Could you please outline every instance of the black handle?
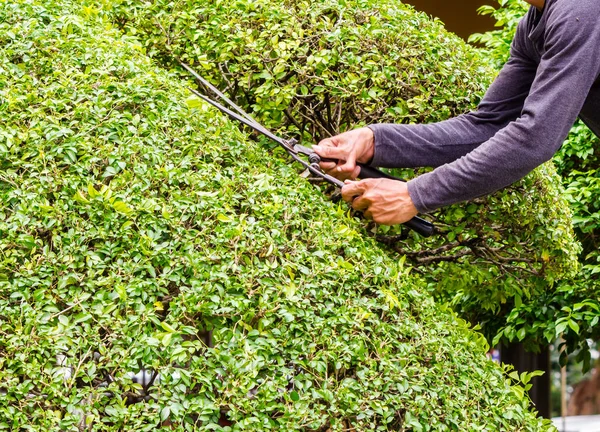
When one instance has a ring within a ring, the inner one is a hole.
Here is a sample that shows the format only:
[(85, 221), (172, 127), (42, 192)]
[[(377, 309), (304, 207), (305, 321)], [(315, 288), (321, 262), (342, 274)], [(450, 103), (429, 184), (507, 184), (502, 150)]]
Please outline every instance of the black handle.
[(361, 163), (356, 163), (361, 169), (359, 177), (363, 179), (374, 178), (384, 178), (399, 181), (405, 181), (401, 179), (388, 174), (375, 168)]
[(428, 237), (432, 236), (435, 232), (435, 226), (431, 223), (419, 217), (415, 217), (408, 221), (402, 224), (411, 229), (424, 237)]

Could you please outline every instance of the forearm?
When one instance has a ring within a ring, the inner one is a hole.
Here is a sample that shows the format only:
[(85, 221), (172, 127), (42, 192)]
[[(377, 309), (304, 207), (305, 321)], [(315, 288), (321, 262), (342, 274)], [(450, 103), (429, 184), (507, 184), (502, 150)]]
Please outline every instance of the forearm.
[(487, 121), (484, 113), (473, 112), (440, 123), (413, 125), (383, 124), (370, 125), (369, 128), (373, 131), (375, 139), (374, 155), (371, 165), (379, 167), (393, 168), (398, 167), (420, 167), (427, 166), (436, 167), (453, 161), (467, 154), (489, 139), (504, 126), (504, 122)]
[(510, 59), (486, 93), (477, 110), (443, 122), (423, 125), (392, 125), (386, 124), (370, 126), (375, 135), (375, 149), (372, 165), (389, 168), (398, 167), (417, 167), (426, 166), (437, 167), (454, 161), (472, 151), (520, 116), (536, 73), (536, 67), (520, 55), (519, 51), (515, 48)]
[[(554, 3), (554, 9), (550, 10), (546, 30), (545, 50), (535, 71), (535, 77), (518, 120), (511, 122), (492, 138), (463, 157), (409, 182), (408, 190), (418, 211), (428, 212), (447, 205), (467, 200), (496, 191), (520, 179), (537, 166), (550, 159), (563, 142), (580, 112), (596, 78), (600, 75), (600, 23), (597, 19), (600, 8), (600, 4), (591, 0), (579, 3), (575, 2), (560, 8)], [(523, 72), (529, 70), (527, 63), (523, 62)], [(573, 27), (572, 22), (579, 22)]]
[(452, 163), (441, 166), (432, 172), (420, 176), (408, 182), (408, 191), (416, 207), (420, 212), (428, 213), (441, 207), (468, 200), (497, 191), (519, 180), (536, 167), (550, 159), (559, 147), (569, 128), (556, 133), (553, 137), (535, 137), (540, 128), (533, 126), (530, 118), (522, 118), (497, 134), (492, 138), (465, 156), (458, 159)]

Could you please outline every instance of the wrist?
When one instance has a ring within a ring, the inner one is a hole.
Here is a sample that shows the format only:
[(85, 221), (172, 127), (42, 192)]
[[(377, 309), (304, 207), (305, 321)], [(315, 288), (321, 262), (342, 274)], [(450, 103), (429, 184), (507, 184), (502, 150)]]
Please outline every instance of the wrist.
[(363, 150), (359, 162), (365, 163), (367, 164), (371, 162), (374, 156), (375, 139), (374, 132), (368, 127), (366, 127), (361, 130), (361, 141), (363, 144)]
[(404, 208), (406, 212), (416, 215), (418, 211), (412, 199), (407, 183), (403, 182), (399, 182), (399, 195), (402, 203), (402, 207)]
[(418, 184), (419, 180), (422, 176), (420, 176), (411, 180), (406, 183), (408, 195), (409, 195), (412, 203), (416, 210), (420, 213), (426, 214), (431, 212), (435, 209), (431, 209), (426, 206), (421, 196)]
[(407, 187), (406, 192), (406, 204), (407, 210), (411, 217), (412, 217), (416, 216), (419, 212), (414, 203), (410, 194)]

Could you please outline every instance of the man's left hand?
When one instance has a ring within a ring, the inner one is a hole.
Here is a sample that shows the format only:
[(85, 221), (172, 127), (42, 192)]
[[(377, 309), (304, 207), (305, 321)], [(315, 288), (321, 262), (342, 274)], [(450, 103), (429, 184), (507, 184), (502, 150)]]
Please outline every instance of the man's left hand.
[(342, 189), (342, 195), (344, 200), (351, 204), (354, 209), (362, 211), (365, 217), (383, 225), (397, 225), (408, 221), (418, 214), (418, 213), (408, 192), (407, 186), (404, 182), (381, 178), (379, 179), (367, 179), (359, 181), (354, 181), (346, 180), (345, 185)]

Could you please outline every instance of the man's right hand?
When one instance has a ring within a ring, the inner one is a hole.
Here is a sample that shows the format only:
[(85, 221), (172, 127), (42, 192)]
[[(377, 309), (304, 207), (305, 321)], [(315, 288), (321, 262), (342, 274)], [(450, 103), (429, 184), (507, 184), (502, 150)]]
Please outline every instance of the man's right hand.
[(358, 177), (360, 173), (360, 167), (355, 163), (367, 163), (373, 158), (374, 152), (374, 135), (371, 129), (365, 127), (343, 133), (334, 137), (322, 140), (318, 145), (312, 148), (321, 158), (335, 159), (339, 162), (323, 162), (319, 165), (323, 171), (341, 180), (354, 179)]

